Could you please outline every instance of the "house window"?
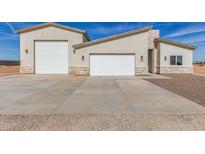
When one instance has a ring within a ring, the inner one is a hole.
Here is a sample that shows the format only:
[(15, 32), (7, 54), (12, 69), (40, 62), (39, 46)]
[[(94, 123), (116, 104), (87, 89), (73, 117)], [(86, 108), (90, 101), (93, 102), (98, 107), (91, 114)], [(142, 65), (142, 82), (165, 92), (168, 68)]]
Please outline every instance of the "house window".
[(28, 54), (28, 49), (25, 49), (25, 53)]
[(167, 57), (165, 55), (164, 57), (164, 61), (167, 61)]
[(140, 61), (143, 62), (143, 57), (142, 55)]
[(82, 56), (82, 61), (84, 61), (84, 56)]
[(182, 65), (182, 56), (170, 56), (170, 65)]
[(182, 56), (177, 56), (177, 65), (182, 65)]
[(176, 65), (176, 56), (170, 56), (170, 65)]

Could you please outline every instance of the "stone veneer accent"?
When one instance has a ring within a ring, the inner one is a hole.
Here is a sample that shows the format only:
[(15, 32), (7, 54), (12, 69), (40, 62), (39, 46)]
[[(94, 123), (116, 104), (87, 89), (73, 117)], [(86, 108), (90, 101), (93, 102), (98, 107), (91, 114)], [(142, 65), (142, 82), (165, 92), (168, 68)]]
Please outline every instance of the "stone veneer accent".
[(135, 70), (135, 74), (146, 73), (148, 73), (148, 68), (146, 67), (136, 67)]
[(152, 52), (151, 50), (152, 54), (152, 73), (157, 73), (157, 66), (159, 65), (158, 63), (160, 56), (159, 58), (159, 54), (158, 50), (159, 50), (157, 45), (156, 45), (154, 40), (157, 38), (161, 37), (159, 36), (160, 34), (159, 30), (151, 30), (149, 31), (148, 32), (148, 47), (149, 51), (151, 48)]
[(23, 67), (21, 65), (20, 69), (20, 73), (33, 74), (34, 72), (34, 67), (31, 66)]
[(69, 67), (69, 74), (80, 75), (89, 75), (89, 67), (79, 67), (71, 66), (73, 67)]
[(193, 68), (191, 67), (160, 67), (159, 70), (160, 68), (160, 73), (193, 73)]
[[(89, 68), (87, 67), (69, 67), (69, 70), (70, 74), (79, 75), (89, 75), (90, 73), (89, 72)], [(135, 74), (144, 73), (148, 73), (148, 68), (146, 67), (136, 67), (135, 70)]]
[(148, 48), (150, 49), (154, 49), (155, 47), (154, 40), (157, 38), (159, 38), (159, 30), (152, 30), (148, 31)]

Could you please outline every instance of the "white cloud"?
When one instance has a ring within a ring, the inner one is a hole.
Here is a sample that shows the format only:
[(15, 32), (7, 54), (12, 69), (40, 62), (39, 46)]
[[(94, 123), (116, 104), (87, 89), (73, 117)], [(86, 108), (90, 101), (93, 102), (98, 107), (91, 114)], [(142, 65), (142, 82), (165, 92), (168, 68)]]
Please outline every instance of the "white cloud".
[(184, 28), (183, 26), (183, 28), (178, 30), (173, 33), (169, 34), (165, 36), (163, 37), (165, 38), (170, 38), (177, 37), (185, 35), (190, 34), (201, 32), (205, 32), (205, 25), (199, 24), (197, 25), (195, 25)]
[[(183, 39), (177, 40), (177, 41), (188, 44), (193, 45), (198, 47), (198, 49), (195, 53), (194, 51), (194, 55), (199, 52), (200, 53), (203, 51), (205, 51), (205, 39), (204, 35), (196, 35), (192, 37), (191, 36), (189, 37), (184, 37)], [(195, 59), (200, 60), (198, 59), (200, 58), (195, 56)], [(204, 60), (205, 58), (205, 57), (203, 58)]]
[(98, 24), (97, 23), (94, 27), (86, 29), (89, 33), (94, 33), (100, 35), (98, 34), (106, 35), (110, 35), (122, 32), (124, 32), (135, 29), (144, 27), (146, 25), (142, 23), (128, 23), (130, 24), (125, 23), (121, 23), (119, 24), (113, 25), (109, 26), (109, 27)]
[(20, 37), (16, 34), (13, 34), (5, 32), (0, 31), (0, 40), (12, 40), (10, 39), (15, 40), (19, 38)]
[(13, 33), (16, 34), (16, 31), (14, 27), (8, 22), (6, 22), (6, 23)]
[(179, 40), (185, 43), (192, 44), (196, 44), (200, 43), (205, 42), (205, 38), (204, 35), (195, 35), (197, 36), (187, 37)]
[(19, 29), (32, 26), (37, 24), (39, 23), (27, 22), (11, 22), (13, 23), (9, 23), (14, 27), (16, 28), (14, 29)]
[(15, 52), (20, 50), (17, 48), (5, 47), (1, 47), (0, 50), (0, 54), (1, 52), (2, 51), (4, 51)]

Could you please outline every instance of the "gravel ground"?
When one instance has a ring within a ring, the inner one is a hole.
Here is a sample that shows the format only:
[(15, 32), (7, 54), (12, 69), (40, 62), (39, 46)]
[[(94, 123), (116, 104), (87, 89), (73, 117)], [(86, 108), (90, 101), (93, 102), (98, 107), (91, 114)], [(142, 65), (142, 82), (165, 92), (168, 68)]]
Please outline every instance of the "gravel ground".
[(203, 76), (199, 76), (191, 74), (162, 74), (169, 77), (171, 77), (171, 79), (144, 79), (159, 86), (163, 88), (173, 92), (179, 95), (187, 98), (194, 102), (203, 106), (205, 106), (205, 77)]
[(112, 131), (135, 130), (143, 131), (158, 130), (184, 130), (182, 131), (189, 130), (205, 130), (205, 114), (55, 114), (57, 115), (51, 114), (37, 115), (0, 115), (0, 130), (5, 131), (7, 130), (12, 131), (37, 131), (39, 130), (64, 131), (68, 130), (73, 131), (96, 131), (103, 130)]

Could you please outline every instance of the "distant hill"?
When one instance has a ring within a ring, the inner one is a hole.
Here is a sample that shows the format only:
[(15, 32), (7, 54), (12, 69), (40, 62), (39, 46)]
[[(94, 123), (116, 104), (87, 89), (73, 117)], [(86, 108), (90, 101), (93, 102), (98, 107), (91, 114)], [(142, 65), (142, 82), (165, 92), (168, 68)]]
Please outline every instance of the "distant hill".
[(16, 61), (6, 60), (0, 60), (0, 65), (12, 66), (16, 65), (20, 65), (20, 61)]

